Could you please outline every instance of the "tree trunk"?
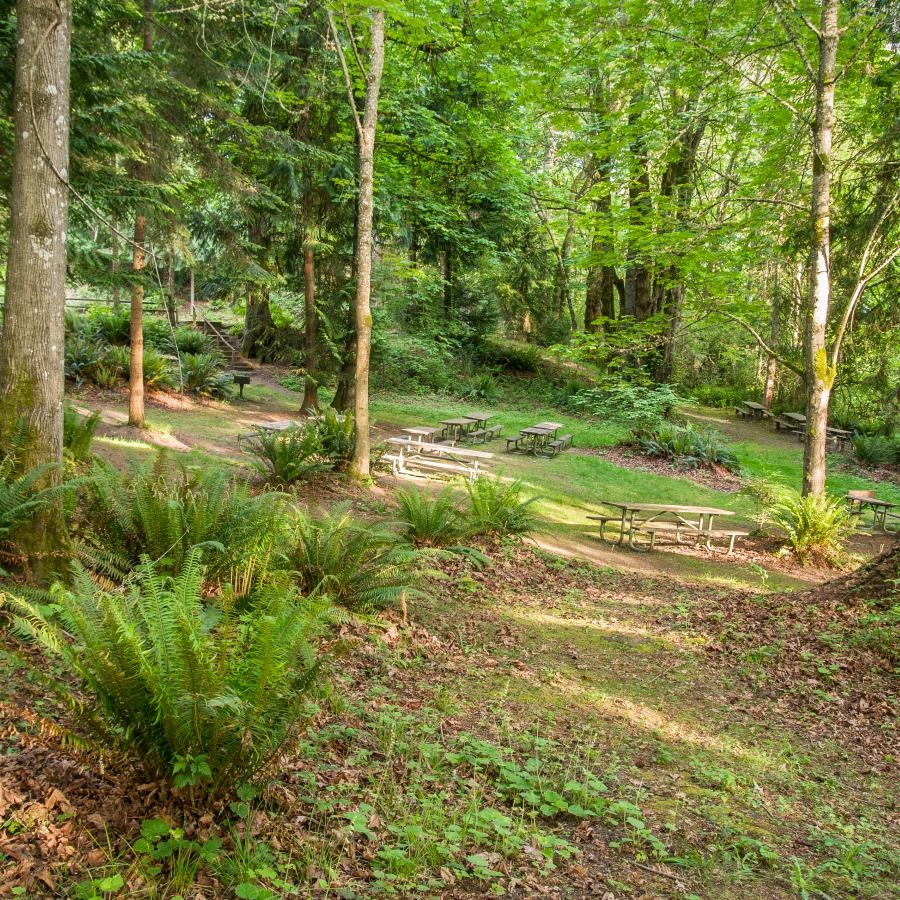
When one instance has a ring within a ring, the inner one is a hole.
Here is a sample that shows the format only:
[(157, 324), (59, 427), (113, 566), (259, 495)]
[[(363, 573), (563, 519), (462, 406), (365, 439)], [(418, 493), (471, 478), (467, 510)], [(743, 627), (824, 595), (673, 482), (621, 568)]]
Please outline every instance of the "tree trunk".
[[(23, 467), (62, 462), (62, 416), (64, 385), (64, 329), (69, 149), (69, 72), (72, 5), (70, 0), (19, 0), (17, 7), (17, 39), (15, 89), (15, 138), (10, 207), (9, 253), (6, 275), (6, 296), (0, 340), (0, 438), (6, 444), (21, 417), (27, 417), (29, 429), (21, 461)], [(63, 526), (60, 512), (54, 509), (17, 537), (23, 551), (54, 552), (61, 542)], [(50, 557), (43, 555), (46, 565), (39, 565), (41, 575), (49, 569)]]
[[(643, 91), (639, 91), (633, 98), (629, 118), (629, 126), (635, 134), (631, 146), (631, 175), (629, 181), (629, 226), (636, 233), (650, 227), (650, 216), (652, 209), (650, 193), (649, 166), (645, 138), (641, 131), (640, 108), (644, 99)], [(638, 321), (643, 321), (651, 316), (653, 303), (650, 272), (646, 264), (634, 251), (633, 236), (630, 236), (625, 284), (625, 307), (622, 314), (633, 316)]]
[[(139, 209), (135, 222), (132, 266), (135, 273), (135, 279), (132, 289), (130, 313), (130, 364), (129, 387), (129, 424), (139, 428), (145, 428), (143, 365), (143, 306), (144, 294), (143, 273), (145, 262), (146, 217), (143, 210)], [(143, 52), (150, 53), (153, 49), (153, 0), (144, 0)], [(144, 158), (136, 165), (136, 175), (139, 180), (149, 184), (150, 178), (149, 158), (150, 152), (148, 133), (145, 127), (142, 148)]]
[(355, 317), (357, 334), (354, 407), (356, 434), (354, 451), (350, 466), (351, 476), (358, 478), (368, 477), (370, 469), (369, 400), (368, 382), (371, 344), (372, 320), (370, 306), (373, 234), (373, 200), (374, 154), (380, 85), (384, 62), (385, 20), (384, 10), (375, 8), (371, 13), (369, 67), (366, 83), (364, 110), (359, 134), (358, 191)]
[(813, 134), (813, 168), (811, 210), (811, 266), (804, 341), (807, 387), (807, 428), (803, 466), (803, 495), (821, 495), (825, 492), (826, 469), (826, 433), (829, 401), (835, 373), (828, 361), (826, 346), (826, 329), (831, 293), (830, 262), (830, 189), (834, 119), (836, 58), (839, 38), (838, 19), (840, 0), (823, 0), (818, 40), (819, 54), (816, 84), (816, 107)]
[(112, 259), (111, 264), (112, 286), (112, 304), (113, 308), (117, 313), (120, 308), (121, 302), (121, 286), (119, 282), (120, 260), (119, 261), (120, 245), (120, 241), (118, 230), (117, 218), (114, 215), (111, 220), (112, 227), (111, 238)]
[(340, 412), (344, 412), (354, 407), (354, 383), (356, 367), (355, 349), (356, 345), (355, 331), (351, 327), (344, 344), (344, 349), (341, 366), (338, 374), (335, 393), (330, 406)]
[(453, 304), (453, 252), (451, 244), (449, 242), (445, 244), (443, 255), (443, 307), (444, 317), (446, 321), (450, 321), (452, 316)]
[(241, 344), (241, 354), (245, 357), (258, 359), (263, 362), (270, 361), (273, 357), (266, 352), (272, 350), (271, 343), (276, 331), (276, 327), (270, 310), (268, 288), (261, 285), (254, 285), (247, 297), (245, 313), (244, 329)]
[(167, 272), (167, 289), (166, 294), (167, 302), (167, 306), (166, 310), (170, 325), (174, 328), (177, 324), (177, 314), (175, 290), (175, 252), (174, 247), (170, 250)]
[[(317, 311), (315, 301), (315, 254), (308, 233), (304, 248), (304, 360), (305, 372), (304, 395), (300, 412), (308, 414), (317, 412), (319, 404), (315, 374), (317, 366)], [(309, 222), (311, 213), (311, 202), (307, 201), (307, 222)]]
[[(773, 287), (769, 275), (769, 263), (767, 269), (765, 279), (766, 291), (770, 296), (771, 301), (769, 339), (769, 347), (777, 348), (779, 337), (779, 304), (778, 281), (778, 269), (776, 265), (772, 279)], [(774, 399), (778, 370), (778, 362), (774, 356), (769, 356), (767, 361), (766, 372), (762, 401), (765, 408), (770, 411)]]

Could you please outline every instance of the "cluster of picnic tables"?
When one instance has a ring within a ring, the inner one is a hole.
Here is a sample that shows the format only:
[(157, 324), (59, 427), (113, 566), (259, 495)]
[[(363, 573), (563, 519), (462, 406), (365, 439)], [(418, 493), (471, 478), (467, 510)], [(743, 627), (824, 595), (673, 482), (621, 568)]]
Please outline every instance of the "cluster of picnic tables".
[[(754, 401), (746, 400), (735, 406), (735, 413), (739, 418), (743, 418), (763, 421), (771, 420), (776, 431), (787, 430), (796, 436), (801, 441), (805, 439), (807, 418), (804, 414), (797, 412), (784, 412), (777, 415), (773, 413), (763, 405)], [(838, 450), (843, 450), (848, 446), (852, 437), (852, 431), (831, 426), (827, 426), (827, 440)]]

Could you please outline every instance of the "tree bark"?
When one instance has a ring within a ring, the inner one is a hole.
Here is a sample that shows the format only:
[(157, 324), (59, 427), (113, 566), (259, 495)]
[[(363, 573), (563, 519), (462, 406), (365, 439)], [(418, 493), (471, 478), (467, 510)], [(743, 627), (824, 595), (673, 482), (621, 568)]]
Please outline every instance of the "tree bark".
[(810, 268), (804, 347), (807, 388), (807, 429), (803, 465), (803, 495), (824, 495), (826, 476), (826, 436), (829, 400), (836, 372), (829, 363), (826, 348), (826, 329), (831, 296), (830, 255), (830, 197), (835, 97), (836, 61), (839, 36), (838, 23), (840, 0), (823, 0), (820, 26), (818, 30), (818, 69), (816, 81), (816, 104), (813, 131), (813, 174), (812, 178)]
[[(64, 326), (68, 203), (70, 58), (72, 5), (70, 0), (19, 0), (17, 7), (17, 39), (14, 111), (15, 140), (10, 205), (9, 253), (6, 275), (6, 296), (0, 345), (0, 442), (7, 444), (20, 419), (26, 416), (29, 428), (20, 462), (23, 468), (62, 463), (64, 374)], [(65, 533), (61, 509), (52, 508), (14, 536), (21, 550), (33, 559), (33, 572), (38, 578), (50, 573)], [(44, 480), (48, 483), (59, 478), (59, 470), (52, 470)]]
[[(770, 280), (768, 263), (765, 281), (766, 291), (770, 296), (771, 303), (769, 337), (769, 346), (773, 348), (777, 347), (779, 338), (779, 304), (778, 271), (777, 265)], [(766, 371), (762, 402), (766, 409), (770, 411), (774, 398), (778, 372), (778, 362), (775, 356), (769, 355), (767, 360)]]
[(21, 415), (27, 416), (30, 430), (21, 464), (29, 467), (62, 460), (62, 410), (64, 383), (64, 324), (68, 203), (69, 127), (69, 70), (72, 3), (53, 0), (19, 0), (17, 7), (17, 38), (14, 127), (15, 133), (6, 296), (0, 345), (0, 426), (4, 442), (14, 430)]
[[(304, 362), (305, 371), (304, 394), (300, 412), (309, 414), (317, 411), (319, 404), (315, 374), (317, 366), (317, 334), (318, 316), (315, 301), (315, 252), (307, 231), (304, 247)], [(312, 195), (310, 189), (305, 206), (305, 216), (308, 229), (312, 216)]]
[(385, 17), (383, 9), (371, 10), (369, 68), (367, 75), (364, 108), (359, 134), (358, 189), (355, 318), (357, 332), (354, 407), (356, 435), (354, 451), (350, 466), (351, 476), (358, 478), (368, 477), (370, 469), (369, 401), (369, 373), (372, 321), (370, 305), (372, 262), (374, 154), (380, 87), (385, 55)]
[[(143, 311), (144, 289), (143, 278), (145, 263), (146, 215), (144, 209), (138, 209), (135, 221), (132, 267), (135, 274), (135, 279), (132, 289), (130, 313), (130, 363), (129, 386), (129, 424), (140, 429), (145, 427), (144, 383), (143, 378)], [(153, 0), (144, 0), (143, 51), (149, 54), (153, 49)], [(136, 177), (142, 182), (149, 183), (150, 179), (149, 157), (150, 153), (148, 132), (145, 127), (142, 144), (143, 159), (135, 166)]]

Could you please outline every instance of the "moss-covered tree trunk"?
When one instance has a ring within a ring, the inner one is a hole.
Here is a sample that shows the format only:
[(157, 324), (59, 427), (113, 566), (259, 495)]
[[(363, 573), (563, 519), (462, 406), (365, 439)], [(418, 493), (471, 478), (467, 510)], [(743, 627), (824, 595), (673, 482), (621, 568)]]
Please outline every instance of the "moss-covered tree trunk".
[[(19, 0), (17, 7), (17, 39), (14, 111), (15, 140), (10, 205), (9, 253), (6, 276), (6, 296), (0, 345), (0, 437), (5, 443), (21, 417), (28, 417), (29, 431), (21, 462), (25, 468), (62, 461), (62, 414), (64, 391), (64, 323), (67, 252), (69, 141), (69, 71), (72, 8), (70, 0)], [(62, 540), (63, 524), (59, 511), (52, 511), (16, 538), (21, 548), (30, 555), (52, 554)]]
[(832, 147), (834, 124), (836, 61), (839, 35), (838, 22), (840, 0), (823, 0), (820, 26), (817, 33), (818, 47), (818, 71), (816, 81), (816, 105), (813, 129), (813, 168), (811, 210), (810, 276), (807, 303), (804, 347), (807, 388), (807, 426), (803, 466), (803, 495), (822, 495), (825, 491), (826, 469), (826, 445), (828, 409), (835, 372), (829, 363), (826, 348), (826, 332), (831, 295), (830, 226)]

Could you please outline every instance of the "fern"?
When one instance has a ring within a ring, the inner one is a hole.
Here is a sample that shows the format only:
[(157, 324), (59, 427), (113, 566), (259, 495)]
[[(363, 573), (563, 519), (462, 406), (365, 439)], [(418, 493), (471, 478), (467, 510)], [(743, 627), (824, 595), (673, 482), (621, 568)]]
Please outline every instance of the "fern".
[(81, 461), (89, 458), (93, 439), (100, 417), (99, 413), (95, 412), (83, 419), (71, 405), (65, 403), (63, 418), (63, 440), (64, 448), (73, 459)]
[(58, 620), (50, 618), (43, 607), (22, 597), (10, 598), (16, 630), (24, 638), (37, 642), (49, 656), (59, 659), (97, 701), (104, 736), (135, 750), (152, 773), (176, 779), (185, 759), (204, 760), (201, 790), (213, 794), (255, 774), (276, 752), (302, 715), (304, 701), (318, 673), (310, 643), (328, 611), (325, 602), (305, 600), (285, 586), (271, 585), (252, 596), (245, 613), (237, 617), (226, 603), (207, 605), (202, 592), (204, 574), (198, 549), (189, 552), (179, 575), (170, 578), (145, 556), (128, 588), (105, 592), (78, 563), (73, 567), (71, 588), (56, 588)]
[(333, 601), (355, 612), (368, 612), (382, 608), (399, 599), (404, 594), (410, 597), (422, 595), (421, 585), (423, 574), (416, 568), (420, 557), (415, 549), (401, 542), (394, 531), (354, 519), (346, 505), (340, 505), (320, 517), (299, 515), (294, 526), (295, 542), (287, 560), (303, 592), (326, 594)]
[(779, 499), (766, 511), (768, 522), (782, 528), (786, 532), (788, 545), (796, 556), (803, 561), (818, 555), (830, 563), (840, 562), (844, 555), (844, 543), (856, 529), (854, 518), (841, 498), (818, 495), (801, 496), (796, 490), (786, 488), (781, 491)]
[(334, 466), (326, 457), (321, 441), (315, 427), (300, 427), (277, 433), (261, 433), (255, 436), (249, 450), (254, 456), (253, 465), (269, 484), (280, 487), (285, 487), (307, 478), (312, 474), (330, 469)]
[(532, 531), (535, 525), (535, 517), (530, 507), (539, 497), (532, 497), (522, 501), (522, 485), (519, 480), (508, 482), (499, 477), (481, 477), (474, 481), (465, 483), (469, 498), (468, 523), (470, 532), (477, 534), (524, 534)]
[(206, 547), (208, 571), (214, 576), (229, 580), (250, 563), (258, 567), (258, 559), (269, 559), (288, 525), (282, 496), (271, 492), (252, 497), (247, 483), (231, 481), (226, 471), (214, 468), (192, 473), (182, 465), (171, 463), (163, 451), (154, 460), (125, 474), (104, 460), (96, 460), (86, 492), (84, 538), (82, 544), (82, 560), (92, 568), (120, 581), (144, 554), (157, 561), (163, 570), (180, 573), (192, 547)]
[(399, 505), (401, 527), (405, 536), (419, 546), (444, 546), (452, 544), (464, 534), (465, 530), (463, 524), (461, 511), (455, 499), (452, 487), (445, 487), (435, 498), (416, 488), (398, 490), (396, 495)]

